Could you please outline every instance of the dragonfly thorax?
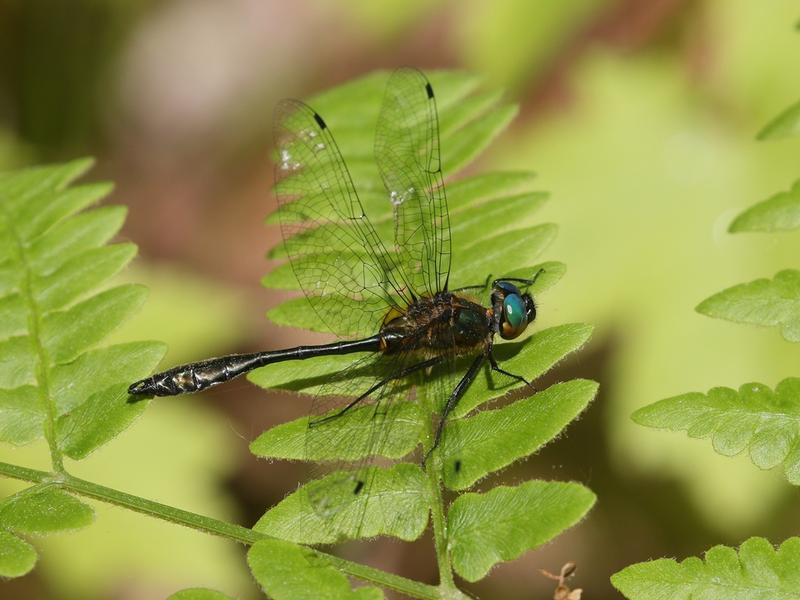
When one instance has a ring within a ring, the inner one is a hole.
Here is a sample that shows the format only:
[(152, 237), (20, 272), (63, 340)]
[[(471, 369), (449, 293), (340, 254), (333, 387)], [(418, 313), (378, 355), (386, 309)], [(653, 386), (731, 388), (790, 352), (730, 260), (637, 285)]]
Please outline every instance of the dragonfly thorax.
[(466, 298), (450, 292), (440, 292), (431, 297), (422, 297), (409, 305), (404, 313), (394, 316), (394, 310), (388, 315), (381, 330), (381, 349), (386, 354), (394, 354), (407, 351), (424, 350), (435, 354), (446, 353), (465, 354), (489, 343), (494, 332), (491, 314), (486, 308)]

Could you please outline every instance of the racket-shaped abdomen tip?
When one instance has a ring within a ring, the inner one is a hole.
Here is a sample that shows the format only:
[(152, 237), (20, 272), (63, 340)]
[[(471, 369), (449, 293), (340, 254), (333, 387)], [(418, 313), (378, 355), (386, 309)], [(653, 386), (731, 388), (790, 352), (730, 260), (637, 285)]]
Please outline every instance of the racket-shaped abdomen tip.
[[(200, 362), (181, 365), (133, 383), (128, 389), (128, 393), (132, 395), (170, 396), (182, 394), (197, 392), (233, 379), (266, 362), (272, 357), (274, 353), (255, 353), (257, 354), (235, 355), (210, 359)], [(283, 358), (279, 353), (276, 358)]]
[(128, 389), (128, 394), (136, 396), (171, 396), (199, 391), (214, 384), (210, 383), (203, 384), (198, 379), (193, 369), (177, 368), (154, 375), (131, 384)]

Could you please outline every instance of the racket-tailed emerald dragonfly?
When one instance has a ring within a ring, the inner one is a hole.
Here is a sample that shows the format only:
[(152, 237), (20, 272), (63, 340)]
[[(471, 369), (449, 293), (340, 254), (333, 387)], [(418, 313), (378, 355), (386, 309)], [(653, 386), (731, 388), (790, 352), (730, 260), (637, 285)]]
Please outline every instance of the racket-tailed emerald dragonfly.
[[(325, 437), (314, 432), (335, 427), (335, 421), (369, 406), (373, 431), (353, 457), (380, 454), (378, 447), (393, 424), (393, 406), (408, 400), (408, 380), (425, 381), (439, 372), (453, 373), (458, 363), (466, 369), (439, 401), (440, 417), (426, 458), (440, 443), (446, 420), (484, 365), (520, 382), (525, 378), (502, 370), (493, 353), (495, 334), (506, 340), (517, 338), (536, 319), (536, 303), (528, 290), (539, 273), (529, 279), (501, 278), (450, 290), (451, 232), (440, 154), (438, 117), (435, 92), (427, 78), (417, 69), (400, 68), (389, 77), (376, 128), (373, 153), (393, 212), (394, 242), (387, 246), (366, 214), (334, 136), (321, 115), (299, 100), (282, 100), (276, 107), (274, 125), (278, 211), (286, 253), (298, 282), (318, 319), (341, 340), (326, 344), (219, 357), (178, 366), (131, 384), (130, 395), (168, 396), (201, 391), (272, 363), (355, 353), (368, 353), (325, 382), (315, 397), (308, 423), (307, 448), (325, 443)], [(340, 480), (345, 496), (365, 493), (368, 486), (356, 468)], [(371, 384), (354, 391), (353, 374), (369, 373)], [(351, 331), (367, 327), (376, 333), (360, 339), (347, 339)], [(490, 290), (488, 307), (470, 294), (476, 290)]]

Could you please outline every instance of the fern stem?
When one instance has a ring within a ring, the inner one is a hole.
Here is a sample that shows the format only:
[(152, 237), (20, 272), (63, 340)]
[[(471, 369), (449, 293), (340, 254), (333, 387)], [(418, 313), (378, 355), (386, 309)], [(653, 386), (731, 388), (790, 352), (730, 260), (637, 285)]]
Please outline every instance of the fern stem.
[(436, 412), (434, 400), (424, 385), (417, 388), (418, 395), (422, 395), (422, 403), (425, 414), (430, 415), (426, 420), (427, 426), (423, 443), (423, 455), (429, 457), (424, 467), (427, 477), (435, 551), (439, 573), (441, 598), (451, 598), (462, 597), (460, 591), (456, 588), (452, 573), (452, 567), (449, 554), (447, 524), (441, 487), (441, 463), (438, 452), (430, 452), (435, 436), (435, 430), (432, 417)]
[(440, 472), (441, 465), (438, 457), (432, 458), (429, 465), (425, 468), (428, 479), (435, 550), (440, 577), (440, 586), (445, 594), (445, 598), (452, 597), (457, 590), (452, 575), (452, 568), (449, 555), (446, 517), (444, 513), (444, 503), (441, 491)]
[(8, 230), (14, 241), (18, 261), (23, 267), (24, 276), (20, 284), (20, 295), (27, 306), (29, 314), (28, 323), (28, 335), (36, 352), (37, 362), (35, 369), (39, 402), (46, 416), (43, 425), (43, 432), (49, 448), (53, 470), (59, 472), (64, 471), (62, 454), (56, 436), (56, 412), (54, 404), (50, 399), (48, 371), (47, 366), (49, 362), (46, 350), (41, 342), (41, 329), (42, 313), (33, 293), (32, 272), (25, 249), (25, 244), (16, 229), (11, 225), (12, 221), (4, 208), (0, 207), (4, 214)]
[[(262, 539), (273, 539), (269, 536), (239, 525), (226, 522), (173, 507), (74, 477), (64, 472), (52, 473), (0, 462), (0, 475), (15, 479), (36, 483), (51, 483), (76, 494), (132, 510), (136, 512), (232, 540), (246, 545), (250, 545)], [(435, 587), (315, 550), (314, 551), (343, 573), (374, 584), (397, 591), (410, 597), (428, 600), (436, 600), (440, 598), (439, 590)]]

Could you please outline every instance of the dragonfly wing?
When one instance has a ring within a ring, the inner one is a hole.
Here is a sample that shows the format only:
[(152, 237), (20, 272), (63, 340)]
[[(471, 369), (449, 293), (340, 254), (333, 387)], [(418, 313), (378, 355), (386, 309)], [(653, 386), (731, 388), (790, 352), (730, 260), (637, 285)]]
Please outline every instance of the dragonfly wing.
[(431, 296), (438, 291), (446, 290), (449, 277), (451, 254), (450, 225), (441, 164), (438, 115), (434, 93), (429, 81), (420, 71), (410, 68), (402, 68), (395, 71), (388, 82), (377, 125), (374, 150), (379, 170), (393, 207), (395, 222), (395, 246), (406, 274), (416, 292)]
[[(351, 177), (333, 136), (322, 118), (306, 104), (296, 100), (283, 100), (276, 106), (274, 122), (275, 145), (277, 153), (275, 186), (282, 232), (288, 257), (300, 286), (325, 326), (332, 332), (344, 337), (377, 331), (388, 308), (393, 307), (402, 312), (412, 299), (409, 288), (397, 266), (397, 257), (388, 252), (366, 215), (354, 187)], [(331, 251), (331, 239), (336, 239), (337, 251)]]

